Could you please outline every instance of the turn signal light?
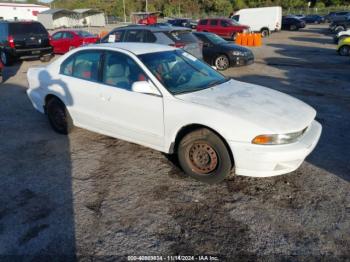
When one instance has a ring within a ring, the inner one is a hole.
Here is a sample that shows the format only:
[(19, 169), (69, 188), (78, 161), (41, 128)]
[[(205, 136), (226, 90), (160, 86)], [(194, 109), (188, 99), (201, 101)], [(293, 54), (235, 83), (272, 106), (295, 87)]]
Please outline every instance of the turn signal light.
[(254, 144), (270, 144), (272, 141), (273, 140), (271, 136), (265, 135), (261, 135), (256, 137), (255, 137), (252, 142)]

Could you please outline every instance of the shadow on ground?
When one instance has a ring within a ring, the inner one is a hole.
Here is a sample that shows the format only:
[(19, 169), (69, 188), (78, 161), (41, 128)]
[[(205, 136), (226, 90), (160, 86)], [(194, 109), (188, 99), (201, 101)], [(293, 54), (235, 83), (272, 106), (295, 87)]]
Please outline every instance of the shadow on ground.
[[(72, 187), (70, 145), (68, 137), (55, 134), (49, 126), (46, 118), (41, 114), (35, 111), (25, 93), (26, 87), (5, 83), (0, 86), (0, 172), (1, 176), (0, 193), (0, 253), (2, 257), (10, 259), (47, 260), (51, 258), (68, 261), (75, 260), (75, 232)], [(8, 68), (4, 73), (7, 80), (17, 73), (20, 63)]]

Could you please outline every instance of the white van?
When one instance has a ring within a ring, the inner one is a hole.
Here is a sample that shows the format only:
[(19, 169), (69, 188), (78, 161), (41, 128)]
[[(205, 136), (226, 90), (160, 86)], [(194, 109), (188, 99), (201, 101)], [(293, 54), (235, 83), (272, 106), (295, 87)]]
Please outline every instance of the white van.
[(273, 31), (277, 31), (281, 30), (282, 18), (282, 7), (278, 6), (273, 7), (251, 8), (246, 9), (242, 9), (234, 13), (231, 18), (240, 23), (241, 24), (248, 25), (253, 32), (261, 32), (262, 36), (265, 37), (269, 35)]

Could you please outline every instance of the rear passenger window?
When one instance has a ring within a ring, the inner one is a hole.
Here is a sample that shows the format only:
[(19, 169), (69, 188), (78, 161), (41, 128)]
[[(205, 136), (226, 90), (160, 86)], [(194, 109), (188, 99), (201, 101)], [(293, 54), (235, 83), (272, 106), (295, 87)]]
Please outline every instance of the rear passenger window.
[(145, 32), (144, 30), (144, 33), (143, 42), (152, 43), (156, 42), (157, 39), (156, 38), (152, 32), (146, 30)]
[(218, 20), (210, 20), (210, 25), (212, 26), (216, 26), (218, 24)]
[(116, 52), (108, 52), (105, 57), (102, 77), (103, 83), (123, 89), (131, 91), (132, 84), (137, 81), (147, 81), (148, 79), (143, 71), (136, 62), (129, 57), (123, 54)]
[(207, 25), (207, 21), (209, 20), (201, 20), (199, 23), (199, 25)]
[(98, 81), (98, 74), (100, 62), (101, 52), (99, 51), (83, 51), (85, 52), (80, 52), (75, 55), (74, 56), (74, 61), (72, 66), (71, 61), (67, 60), (62, 64), (61, 71), (62, 73), (67, 75), (71, 75), (78, 78), (94, 81)]
[(220, 23), (222, 27), (226, 27), (230, 25), (229, 24), (227, 21), (223, 20), (221, 20)]
[(73, 69), (74, 57), (75, 56), (72, 56), (67, 59), (61, 64), (60, 73), (68, 76), (72, 76)]
[(69, 39), (73, 39), (74, 37), (72, 33), (68, 32), (64, 32), (63, 37), (64, 38)]
[(144, 30), (128, 30), (125, 38), (125, 42), (143, 42)]

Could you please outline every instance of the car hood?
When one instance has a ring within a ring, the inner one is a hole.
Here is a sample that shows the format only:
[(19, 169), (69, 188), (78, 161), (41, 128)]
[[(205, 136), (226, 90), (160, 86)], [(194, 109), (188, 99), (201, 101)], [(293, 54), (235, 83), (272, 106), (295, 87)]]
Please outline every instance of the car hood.
[(220, 46), (225, 49), (227, 50), (231, 50), (244, 52), (249, 53), (252, 51), (250, 50), (249, 49), (235, 44), (228, 42), (226, 43), (221, 43)]
[(235, 80), (231, 80), (220, 85), (199, 91), (184, 94), (175, 95), (178, 99), (219, 110), (232, 116), (260, 127), (269, 132), (279, 134), (301, 131), (311, 123), (315, 117), (316, 112), (312, 107), (297, 99), (283, 93), (264, 87), (252, 84), (241, 82)]

